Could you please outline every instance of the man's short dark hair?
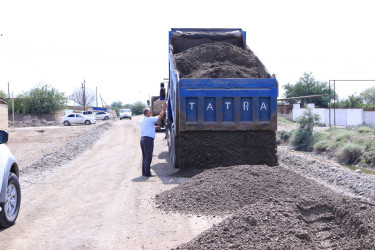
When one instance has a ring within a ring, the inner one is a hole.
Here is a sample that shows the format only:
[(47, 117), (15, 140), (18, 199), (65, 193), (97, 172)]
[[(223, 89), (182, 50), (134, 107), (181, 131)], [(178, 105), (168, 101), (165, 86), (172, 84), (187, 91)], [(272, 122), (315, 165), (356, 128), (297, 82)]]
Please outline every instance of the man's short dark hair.
[(149, 108), (145, 108), (143, 111), (143, 114), (145, 115), (151, 110)]

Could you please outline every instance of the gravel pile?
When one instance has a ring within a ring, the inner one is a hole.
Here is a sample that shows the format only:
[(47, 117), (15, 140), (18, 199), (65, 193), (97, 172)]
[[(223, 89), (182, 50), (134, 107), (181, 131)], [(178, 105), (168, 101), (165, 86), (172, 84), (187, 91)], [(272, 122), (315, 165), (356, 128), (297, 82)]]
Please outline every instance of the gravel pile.
[(160, 100), (160, 98), (157, 98), (157, 99), (153, 101), (152, 106), (152, 115), (154, 116), (158, 116), (162, 111), (162, 105), (165, 101)]
[(15, 128), (24, 127), (33, 127), (50, 126), (54, 126), (59, 124), (58, 122), (54, 121), (48, 121), (44, 119), (38, 119), (37, 117), (33, 117), (29, 115), (23, 117), (22, 121), (8, 121), (9, 127), (17, 127)]
[(177, 54), (174, 54), (174, 59), (181, 78), (260, 78), (257, 66), (257, 57), (249, 50), (245, 50), (235, 45), (224, 42), (203, 44), (189, 49)]
[(221, 223), (204, 232), (188, 243), (179, 247), (178, 249), (317, 249), (325, 248), (346, 249), (373, 249), (375, 237), (374, 231), (375, 225), (373, 219), (375, 215), (375, 206), (353, 198), (342, 196), (332, 190), (303, 177), (296, 173), (283, 167), (270, 167), (263, 165), (247, 165), (242, 166), (225, 167), (207, 170), (174, 188), (161, 194), (156, 197), (156, 206), (167, 211), (208, 215), (232, 215)]
[(306, 157), (306, 155), (297, 154), (286, 147), (278, 147), (279, 163), (283, 166), (299, 174), (343, 193), (347, 195), (362, 198), (375, 204), (375, 177), (369, 176), (362, 173), (339, 167), (326, 161), (321, 160), (315, 157)]
[(35, 162), (21, 169), (21, 181), (22, 187), (30, 186), (29, 185), (36, 182), (50, 171), (52, 171), (54, 167), (58, 166), (62, 166), (70, 161), (75, 159), (83, 152), (88, 149), (90, 149), (103, 133), (105, 131), (109, 129), (113, 126), (112, 122), (106, 122), (95, 126), (94, 129), (90, 130), (86, 133), (79, 136), (73, 140), (69, 142), (64, 146), (58, 150), (50, 154), (46, 155), (42, 158)]

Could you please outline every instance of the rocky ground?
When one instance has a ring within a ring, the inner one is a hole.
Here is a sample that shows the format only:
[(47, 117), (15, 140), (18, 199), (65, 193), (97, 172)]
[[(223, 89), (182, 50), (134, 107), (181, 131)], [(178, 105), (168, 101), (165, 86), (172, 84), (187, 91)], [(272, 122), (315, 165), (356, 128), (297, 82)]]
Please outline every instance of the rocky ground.
[(186, 213), (208, 215), (231, 216), (224, 221), (198, 236), (190, 242), (177, 248), (180, 249), (315, 249), (374, 249), (375, 209), (375, 178), (352, 171), (338, 167), (335, 163), (307, 157), (281, 147), (279, 151), (279, 160), (280, 166), (270, 167), (263, 165), (247, 165), (219, 168), (207, 170), (175, 188), (156, 196), (156, 203), (158, 207), (170, 212)]
[[(316, 156), (294, 151), (287, 147), (278, 147), (278, 156), (279, 166), (270, 167), (265, 165), (244, 165), (214, 168), (206, 170), (183, 183), (169, 190), (156, 194), (154, 201), (156, 209), (171, 214), (185, 214), (193, 216), (212, 216), (225, 219), (219, 223), (220, 219), (211, 227), (188, 242), (177, 247), (177, 249), (341, 249), (375, 249), (375, 177), (342, 168), (339, 164)], [(80, 126), (81, 132), (62, 146), (30, 164), (22, 167), (21, 180), (23, 188), (30, 186), (49, 175), (56, 169), (76, 158), (95, 143), (104, 132), (114, 125), (110, 121), (92, 126)], [(158, 175), (161, 162), (152, 168)], [(74, 129), (74, 127), (61, 127), (65, 134), (67, 129)], [(30, 133), (45, 134), (41, 132), (29, 131)], [(43, 137), (46, 142), (49, 140)]]
[[(21, 184), (22, 188), (26, 187), (34, 183), (39, 181), (39, 179), (43, 178), (56, 167), (61, 166), (78, 157), (83, 152), (91, 148), (100, 137), (102, 133), (112, 127), (112, 122), (104, 122), (94, 126), (81, 126), (77, 127), (81, 132), (76, 136), (71, 138), (65, 143), (61, 144), (61, 146), (53, 151), (49, 151), (44, 155), (42, 150), (38, 151), (38, 148), (43, 149), (40, 147), (28, 150), (37, 150), (35, 154), (39, 155), (39, 159), (27, 165), (20, 165), (21, 179)], [(65, 129), (67, 127), (62, 127), (65, 133), (69, 134), (74, 128), (69, 126), (67, 129), (73, 129), (68, 131)], [(56, 129), (49, 134), (61, 134), (62, 132)], [(19, 157), (15, 154), (16, 158), (24, 162), (23, 157)], [(21, 154), (21, 151), (17, 151), (17, 154)], [(28, 133), (32, 133), (34, 131), (28, 131)], [(60, 145), (57, 141), (55, 143)]]

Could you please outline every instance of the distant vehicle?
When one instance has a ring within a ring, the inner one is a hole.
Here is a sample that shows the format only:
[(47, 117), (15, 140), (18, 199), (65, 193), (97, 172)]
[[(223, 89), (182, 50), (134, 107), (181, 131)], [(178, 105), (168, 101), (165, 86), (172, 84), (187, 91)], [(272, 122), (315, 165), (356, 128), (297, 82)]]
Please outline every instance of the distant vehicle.
[(81, 111), (80, 113), (83, 115), (91, 117), (95, 117), (95, 113), (93, 111), (87, 110), (89, 111)]
[(109, 113), (103, 111), (99, 111), (101, 112), (96, 112), (95, 116), (96, 120), (107, 120), (113, 116), (111, 115), (113, 114)]
[(120, 112), (120, 120), (124, 119), (125, 118), (129, 118), (131, 121), (132, 117), (132, 113), (130, 109), (121, 109)]
[(95, 124), (96, 122), (95, 118), (93, 117), (85, 116), (81, 114), (70, 114), (61, 118), (60, 123), (66, 125), (64, 126), (68, 126), (72, 124), (87, 124), (85, 125)]
[(8, 139), (8, 134), (6, 131), (0, 130), (0, 228), (8, 227), (14, 224), (18, 216), (21, 200), (21, 191), (19, 181), (19, 170), (17, 161), (11, 153), (9, 149), (5, 144), (7, 143)]

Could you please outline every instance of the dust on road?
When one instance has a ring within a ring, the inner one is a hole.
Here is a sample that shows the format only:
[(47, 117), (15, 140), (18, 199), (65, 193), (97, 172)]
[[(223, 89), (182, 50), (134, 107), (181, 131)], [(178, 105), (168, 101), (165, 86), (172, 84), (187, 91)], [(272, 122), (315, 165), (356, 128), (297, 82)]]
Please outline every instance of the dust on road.
[(115, 123), (111, 130), (106, 131), (92, 149), (83, 153), (80, 157), (61, 167), (57, 168), (44, 179), (23, 190), (23, 198), (19, 218), (14, 226), (0, 232), (0, 239), (3, 248), (8, 249), (124, 249), (168, 249), (179, 245), (192, 239), (197, 235), (223, 219), (219, 217), (200, 217), (192, 215), (167, 214), (155, 208), (153, 200), (156, 194), (167, 190), (186, 180), (182, 178), (170, 177), (171, 172), (177, 171), (166, 161), (167, 149), (162, 132), (156, 135), (152, 170), (158, 177), (149, 178), (141, 176), (141, 154), (139, 146), (140, 135), (138, 126), (140, 118)]

